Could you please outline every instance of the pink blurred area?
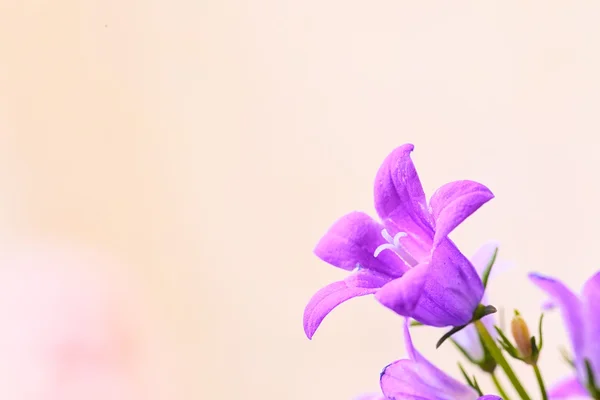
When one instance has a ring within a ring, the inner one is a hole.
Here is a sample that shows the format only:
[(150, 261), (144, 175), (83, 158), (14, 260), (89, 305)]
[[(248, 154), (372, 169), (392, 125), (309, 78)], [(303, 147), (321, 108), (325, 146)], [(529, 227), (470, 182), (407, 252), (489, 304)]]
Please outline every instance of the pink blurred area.
[(145, 399), (136, 372), (136, 364), (139, 360), (139, 350), (136, 345), (139, 326), (133, 298), (134, 293), (116, 273), (110, 274), (112, 264), (100, 254), (74, 247), (40, 242), (7, 243), (0, 249), (0, 319), (3, 323), (0, 332), (0, 399), (42, 400), (101, 399), (128, 400)]

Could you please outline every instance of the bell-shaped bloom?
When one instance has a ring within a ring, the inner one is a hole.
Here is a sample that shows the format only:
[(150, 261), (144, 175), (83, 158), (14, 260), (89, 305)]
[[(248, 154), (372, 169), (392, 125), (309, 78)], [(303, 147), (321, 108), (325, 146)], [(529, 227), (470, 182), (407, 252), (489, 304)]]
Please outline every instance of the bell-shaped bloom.
[(565, 326), (570, 340), (574, 358), (573, 360), (576, 368), (576, 376), (566, 380), (553, 387), (550, 392), (551, 398), (564, 399), (585, 395), (590, 381), (587, 364), (590, 368), (596, 385), (600, 384), (600, 271), (587, 280), (580, 295), (576, 294), (560, 281), (556, 279), (535, 273), (529, 275), (530, 279), (541, 289), (549, 295), (551, 303), (561, 311)]
[(447, 235), (493, 196), (487, 187), (472, 181), (458, 181), (445, 184), (434, 193), (428, 204), (420, 181), (410, 156), (414, 145), (406, 144), (394, 150), (384, 161), (376, 175), (374, 193), (375, 206), (380, 222), (361, 212), (353, 212), (340, 218), (317, 244), (315, 254), (333, 266), (352, 272), (346, 279), (328, 285), (315, 294), (305, 309), (303, 326), (309, 339), (328, 313), (341, 303), (355, 297), (374, 294), (380, 303), (401, 315), (412, 318), (426, 325), (441, 327), (462, 325), (469, 322), (483, 295), (483, 285), (472, 264), (456, 247)]
[[(474, 324), (469, 324), (468, 326), (453, 335), (452, 338), (462, 349), (471, 360), (476, 363), (481, 363), (485, 361), (485, 351), (477, 330)], [(477, 250), (470, 260), (481, 278), (487, 269), (493, 262), (493, 268), (491, 271), (490, 278), (507, 267), (507, 264), (502, 265), (495, 259), (498, 251), (498, 243), (490, 241)], [(486, 327), (489, 333), (495, 338), (497, 334), (494, 328), (495, 322), (495, 315), (491, 314), (482, 318), (481, 321)], [(489, 303), (485, 292), (480, 302), (484, 304)]]
[(434, 365), (416, 350), (411, 339), (408, 322), (406, 322), (404, 329), (405, 342), (408, 359), (401, 359), (389, 365), (382, 371), (380, 382), (382, 391), (385, 399), (430, 400), (501, 400), (499, 396), (491, 395), (479, 396), (475, 390), (451, 377)]

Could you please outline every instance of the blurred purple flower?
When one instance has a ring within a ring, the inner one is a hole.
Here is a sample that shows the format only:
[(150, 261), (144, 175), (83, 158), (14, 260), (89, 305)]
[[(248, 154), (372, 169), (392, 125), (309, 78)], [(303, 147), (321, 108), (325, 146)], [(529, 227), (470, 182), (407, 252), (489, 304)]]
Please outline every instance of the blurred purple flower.
[[(585, 395), (591, 377), (597, 386), (600, 382), (600, 272), (596, 272), (584, 285), (581, 296), (577, 295), (559, 280), (532, 272), (529, 277), (536, 285), (550, 296), (551, 303), (560, 310), (571, 342), (576, 370), (576, 376), (565, 380), (554, 386), (550, 392), (551, 398), (557, 399)], [(592, 376), (590, 377), (585, 363), (589, 363)]]
[(339, 268), (352, 272), (346, 279), (330, 284), (317, 292), (306, 307), (304, 315), (304, 327), (306, 335), (311, 338), (326, 315), (340, 304), (354, 297), (377, 293), (376, 297), (383, 305), (404, 316), (411, 317), (424, 324), (438, 327), (467, 324), (483, 295), (483, 285), (473, 266), (446, 235), (494, 196), (488, 188), (476, 182), (463, 180), (445, 184), (432, 195), (428, 207), (422, 186), (410, 156), (414, 146), (406, 144), (396, 149), (385, 159), (376, 176), (374, 189), (375, 207), (381, 223), (361, 212), (353, 212), (342, 217), (334, 224), (316, 246), (315, 254), (323, 260)]
[(381, 388), (385, 399), (430, 400), (502, 400), (499, 396), (491, 395), (479, 396), (474, 389), (456, 380), (445, 373), (430, 362), (415, 349), (410, 335), (408, 319), (404, 327), (404, 332), (406, 349), (409, 358), (399, 360), (387, 366), (381, 374)]

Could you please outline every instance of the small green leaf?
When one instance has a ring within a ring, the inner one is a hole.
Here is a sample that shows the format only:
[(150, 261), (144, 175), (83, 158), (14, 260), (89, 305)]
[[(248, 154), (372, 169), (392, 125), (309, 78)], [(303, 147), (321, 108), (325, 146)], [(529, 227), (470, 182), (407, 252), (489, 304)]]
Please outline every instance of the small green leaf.
[(464, 378), (469, 386), (478, 392), (478, 395), (482, 396), (483, 394), (477, 381), (475, 376), (471, 379), (464, 368), (460, 362), (459, 361), (458, 366)]
[(487, 286), (490, 274), (493, 266), (496, 260), (498, 252), (498, 248), (496, 248), (492, 256), (485, 269), (484, 270), (482, 277), (482, 281), (484, 288), (487, 288)]
[(424, 326), (424, 324), (418, 321), (414, 320), (413, 320), (411, 321), (410, 322), (410, 326), (413, 327), (420, 326)]
[(588, 391), (593, 398), (596, 399), (600, 399), (600, 391), (596, 385), (594, 375), (591, 364), (588, 359), (585, 359), (586, 374), (587, 376), (586, 384)]
[(530, 339), (531, 345), (532, 350), (530, 359), (526, 361), (530, 364), (535, 364), (537, 361), (539, 357), (539, 349), (536, 343), (535, 337), (531, 337)]
[(495, 327), (495, 328), (497, 332), (500, 337), (498, 341), (503, 349), (512, 357), (516, 359), (520, 359), (518, 351), (503, 332), (503, 331), (496, 326)]
[(463, 347), (458, 344), (455, 340), (451, 339), (450, 339), (451, 341), (455, 346), (471, 363), (476, 364), (477, 364), (477, 361), (474, 360)]
[(458, 362), (458, 366), (464, 378), (467, 382), (467, 384), (471, 387), (473, 387), (473, 383), (471, 379), (466, 372), (464, 368), (460, 362)]
[(483, 396), (483, 393), (479, 385), (475, 376), (473, 376), (473, 380), (474, 384), (473, 389), (475, 389), (478, 393), (479, 396)]
[(543, 344), (543, 336), (542, 331), (544, 314), (542, 313), (540, 316), (538, 327), (539, 344), (538, 345), (538, 352), (542, 350)]

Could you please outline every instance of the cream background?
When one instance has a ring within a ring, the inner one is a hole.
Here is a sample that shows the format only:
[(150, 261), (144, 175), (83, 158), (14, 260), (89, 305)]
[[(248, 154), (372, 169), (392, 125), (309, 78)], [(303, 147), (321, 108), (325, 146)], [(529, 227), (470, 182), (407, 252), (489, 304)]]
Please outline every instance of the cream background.
[[(491, 298), (509, 311), (517, 305), (534, 326), (542, 296), (522, 278), (531, 269), (561, 276), (575, 288), (598, 267), (597, 256), (600, 194), (598, 144), (600, 85), (600, 4), (593, 2), (504, 2), (302, 1), (78, 1), (4, 0), (0, 4), (1, 213), (4, 234), (46, 236), (95, 246), (126, 262), (137, 284), (142, 287), (147, 327), (137, 340), (146, 344), (140, 365), (146, 384), (160, 399), (348, 399), (359, 392), (376, 389), (380, 368), (403, 355), (400, 320), (370, 299), (355, 300), (332, 313), (310, 343), (302, 333), (302, 309), (315, 290), (344, 274), (324, 264), (310, 253), (314, 244), (335, 218), (352, 209), (372, 211), (371, 184), (379, 163), (393, 147), (408, 141), (416, 145), (414, 159), (428, 193), (449, 180), (467, 178), (485, 182), (498, 196), (452, 235), (468, 255), (489, 238), (502, 242), (501, 256), (516, 267), (493, 282)], [(550, 381), (568, 372), (557, 353), (548, 350), (565, 342), (558, 315), (548, 317), (543, 371)], [(432, 349), (439, 333), (430, 331), (417, 337), (418, 345), (441, 366), (456, 372), (453, 348)], [(524, 379), (532, 385), (532, 373), (523, 369)]]

